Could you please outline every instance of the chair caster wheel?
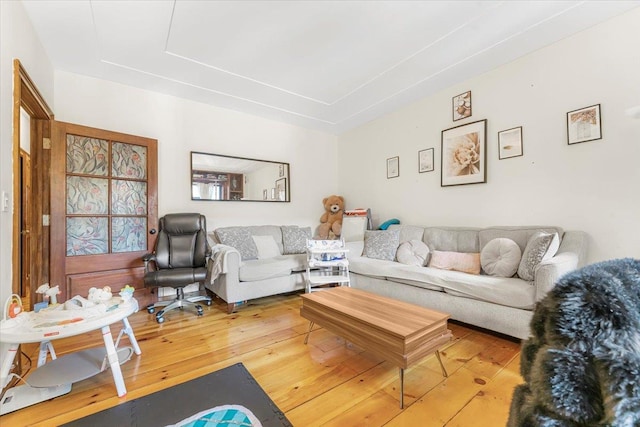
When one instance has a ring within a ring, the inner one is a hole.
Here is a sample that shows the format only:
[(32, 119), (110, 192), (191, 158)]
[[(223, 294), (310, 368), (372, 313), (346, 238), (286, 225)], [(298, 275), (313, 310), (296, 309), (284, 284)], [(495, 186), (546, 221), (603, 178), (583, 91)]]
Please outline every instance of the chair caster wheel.
[(155, 307), (147, 307), (147, 310), (149, 314), (153, 314), (155, 311)]
[(164, 317), (160, 316), (161, 317), (156, 317), (156, 320), (158, 324), (160, 324), (164, 323), (164, 319), (165, 321)]
[(204, 315), (203, 314), (203, 307), (199, 305), (196, 305), (195, 307), (197, 311), (197, 315), (200, 316)]
[(206, 300), (206, 304), (207, 306), (211, 306), (212, 305), (212, 301), (210, 300)]

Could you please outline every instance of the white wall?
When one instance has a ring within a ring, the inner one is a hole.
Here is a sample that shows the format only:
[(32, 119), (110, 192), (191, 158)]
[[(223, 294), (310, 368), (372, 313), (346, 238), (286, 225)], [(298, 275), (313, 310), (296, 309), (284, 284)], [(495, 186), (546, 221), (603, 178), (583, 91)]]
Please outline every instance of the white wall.
[[(640, 7), (630, 12), (480, 76), (448, 89), (339, 136), (340, 190), (352, 206), (370, 207), (378, 223), (390, 218), (398, 218), (405, 224), (475, 226), (548, 224), (587, 231), (591, 238), (589, 262), (628, 256), (640, 258), (640, 122), (625, 116), (624, 109), (640, 104)], [(441, 130), (482, 119), (488, 119), (487, 157), (488, 161), (487, 183), (440, 188), (440, 140)], [(603, 139), (569, 146), (566, 137), (566, 113), (572, 110), (601, 103)], [(523, 125), (524, 156), (498, 161), (497, 131)], [(468, 90), (472, 91), (473, 117), (453, 123), (451, 116), (451, 98)], [(435, 172), (418, 174), (418, 150), (435, 147)], [(386, 158), (400, 156), (400, 177), (386, 180)]]
[[(56, 100), (56, 118), (62, 121), (158, 139), (159, 215), (174, 212), (196, 211), (206, 215), (208, 229), (232, 225), (277, 224), (292, 224), (317, 226), (323, 210), (322, 199), (337, 190), (337, 137), (331, 135), (145, 90), (61, 71), (55, 71)], [(291, 203), (191, 201), (190, 151), (206, 152), (290, 163)]]
[(22, 3), (13, 1), (0, 1), (0, 162), (0, 191), (5, 192), (9, 195), (10, 203), (8, 211), (0, 211), (0, 305), (0, 315), (4, 307), (4, 303), (11, 293), (12, 269), (11, 270), (12, 254), (13, 177), (12, 173), (13, 139), (12, 125), (13, 115), (13, 58), (19, 59), (49, 105), (53, 109), (53, 68), (25, 13)]

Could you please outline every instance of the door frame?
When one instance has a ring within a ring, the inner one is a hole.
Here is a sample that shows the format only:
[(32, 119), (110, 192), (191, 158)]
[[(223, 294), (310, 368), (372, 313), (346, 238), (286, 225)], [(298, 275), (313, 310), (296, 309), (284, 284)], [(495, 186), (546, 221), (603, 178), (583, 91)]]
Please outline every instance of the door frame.
[[(32, 164), (43, 157), (44, 143), (37, 140), (48, 137), (49, 121), (54, 119), (54, 114), (18, 58), (13, 60), (13, 145), (12, 154), (13, 176), (12, 202), (13, 210), (12, 263), (12, 293), (18, 293), (20, 289), (22, 256), (20, 249), (21, 231), (20, 227), (23, 208), (20, 203), (21, 182), (20, 175), (20, 111), (21, 107), (29, 114), (32, 120), (30, 143), (30, 154), (32, 158), (31, 179), (41, 183), (48, 183), (48, 168)], [(49, 212), (49, 197), (40, 197), (39, 209), (32, 209), (29, 226), (32, 234), (32, 242), (38, 239), (42, 239), (43, 215)], [(31, 285), (28, 298), (23, 298), (22, 304), (29, 309), (33, 302), (35, 287), (39, 277), (48, 279), (49, 275), (48, 270), (34, 275), (37, 266), (30, 262), (25, 268), (30, 269)], [(47, 245), (31, 245), (31, 259), (49, 259), (48, 243)], [(47, 122), (43, 125), (39, 125), (41, 132), (34, 132), (34, 119)], [(34, 203), (32, 199), (24, 203)]]

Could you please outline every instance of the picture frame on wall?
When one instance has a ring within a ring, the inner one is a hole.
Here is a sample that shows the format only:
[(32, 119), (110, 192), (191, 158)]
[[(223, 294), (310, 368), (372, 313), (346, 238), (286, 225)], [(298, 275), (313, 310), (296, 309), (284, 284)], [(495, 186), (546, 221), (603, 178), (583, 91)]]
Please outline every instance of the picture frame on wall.
[(567, 136), (569, 145), (595, 140), (602, 139), (601, 118), (600, 104), (596, 104), (591, 106), (571, 111), (567, 113)]
[(474, 122), (443, 130), (441, 134), (441, 187), (470, 184), (486, 183), (486, 171), (487, 167), (486, 154), (486, 137), (487, 119)]
[(263, 200), (268, 200), (268, 191), (267, 189), (263, 189)]
[(398, 177), (399, 175), (399, 158), (400, 157), (397, 156), (390, 158), (387, 159), (387, 179), (392, 178)]
[(421, 150), (418, 152), (418, 165), (419, 173), (429, 172), (434, 171), (434, 148), (427, 149)]
[(275, 189), (274, 200), (285, 201), (286, 201), (286, 189), (287, 183), (286, 185), (287, 178), (285, 177), (286, 178), (281, 178), (275, 181)]
[(523, 156), (523, 141), (522, 126), (509, 129), (498, 132), (498, 146), (499, 160), (516, 157)]
[(453, 97), (452, 101), (453, 121), (456, 121), (470, 117), (471, 117), (472, 113), (471, 95), (471, 91), (468, 91)]
[(284, 168), (284, 164), (280, 164), (279, 167), (279, 174), (278, 176), (279, 178), (284, 177), (285, 173)]

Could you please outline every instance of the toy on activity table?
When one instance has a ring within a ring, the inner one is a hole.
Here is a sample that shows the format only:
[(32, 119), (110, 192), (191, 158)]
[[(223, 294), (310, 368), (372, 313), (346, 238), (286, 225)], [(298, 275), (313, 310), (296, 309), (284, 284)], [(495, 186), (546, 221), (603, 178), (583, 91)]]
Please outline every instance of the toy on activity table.
[(120, 290), (119, 294), (123, 301), (123, 304), (128, 304), (132, 300), (134, 291), (135, 290), (132, 286), (128, 285), (126, 285)]
[(51, 287), (50, 288), (49, 283), (45, 283), (39, 287), (36, 291), (36, 293), (43, 294), (43, 302), (50, 302), (51, 305), (57, 305), (57, 295), (61, 294), (61, 292), (58, 285)]
[(92, 302), (97, 304), (103, 302), (109, 301), (112, 297), (111, 287), (105, 286), (100, 289), (93, 287), (89, 289), (88, 297), (87, 299)]

